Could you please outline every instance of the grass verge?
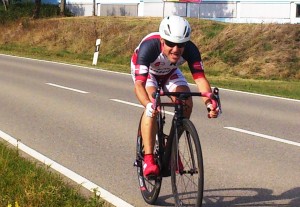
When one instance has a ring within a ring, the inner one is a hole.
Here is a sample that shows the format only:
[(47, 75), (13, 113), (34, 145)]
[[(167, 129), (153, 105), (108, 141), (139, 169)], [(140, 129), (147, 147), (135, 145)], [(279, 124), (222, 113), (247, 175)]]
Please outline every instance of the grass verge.
[(48, 166), (43, 166), (35, 162), (32, 162), (19, 155), (18, 149), (12, 148), (7, 146), (6, 143), (0, 141), (0, 206), (5, 207), (34, 207), (38, 206), (49, 207), (57, 206), (64, 207), (108, 207), (109, 205), (102, 200), (95, 192), (93, 196), (88, 198), (83, 196), (81, 192), (81, 186), (75, 186), (68, 183), (58, 174), (51, 171)]
[[(130, 58), (128, 58), (128, 64), (124, 63), (123, 64), (124, 60), (116, 61), (111, 61), (105, 57), (100, 54), (97, 66), (92, 66), (92, 62), (93, 54), (77, 54), (69, 52), (63, 50), (59, 51), (50, 51), (45, 48), (37, 47), (33, 47), (29, 48), (24, 46), (10, 44), (9, 47), (7, 44), (5, 47), (0, 45), (0, 53), (19, 56), (46, 60), (66, 63), (83, 66), (90, 67), (99, 68), (119, 72), (130, 73), (130, 67), (129, 62)], [(263, 79), (259, 80), (255, 79), (246, 79), (234, 77), (228, 76), (230, 75), (218, 76), (207, 73), (207, 77), (213, 86), (221, 88), (237, 90), (262, 94), (295, 99), (300, 99), (300, 82), (296, 80), (287, 81), (283, 80), (267, 80)], [(183, 70), (184, 74), (189, 82), (193, 84), (193, 80), (190, 73), (186, 67)]]

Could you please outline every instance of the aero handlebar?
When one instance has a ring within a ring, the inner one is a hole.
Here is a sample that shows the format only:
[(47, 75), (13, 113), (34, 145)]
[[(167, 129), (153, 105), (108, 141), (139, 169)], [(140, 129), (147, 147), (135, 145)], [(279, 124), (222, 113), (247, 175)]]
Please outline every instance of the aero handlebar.
[[(159, 103), (160, 99), (160, 96), (174, 96), (178, 98), (180, 100), (185, 100), (189, 97), (193, 96), (197, 96), (206, 97), (210, 99), (212, 103), (213, 109), (217, 109), (218, 108), (220, 114), (222, 113), (221, 108), (221, 104), (219, 96), (219, 90), (218, 88), (214, 88), (212, 93), (210, 92), (166, 92), (162, 91), (159, 89), (155, 92), (152, 95), (153, 99), (152, 104), (153, 102), (153, 108), (156, 110), (158, 106), (160, 106), (161, 103)], [(209, 118), (211, 118), (210, 115)]]

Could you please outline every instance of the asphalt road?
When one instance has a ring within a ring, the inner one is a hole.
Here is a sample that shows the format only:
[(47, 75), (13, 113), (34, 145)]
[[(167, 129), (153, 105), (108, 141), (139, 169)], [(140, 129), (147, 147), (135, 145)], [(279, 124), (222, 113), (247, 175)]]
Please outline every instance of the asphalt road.
[[(33, 149), (93, 182), (132, 205), (139, 207), (147, 206), (144, 202), (138, 188), (135, 168), (133, 167), (136, 129), (142, 109), (133, 105), (121, 103), (111, 99), (115, 99), (138, 104), (134, 94), (132, 81), (129, 75), (48, 62), (13, 57), (0, 55), (0, 130), (14, 137)], [(203, 150), (205, 170), (205, 178), (204, 207), (251, 206), (283, 206), (300, 207), (300, 101), (263, 96), (226, 90), (221, 90), (223, 113), (218, 119), (207, 119), (205, 107), (199, 99), (195, 99), (194, 109), (192, 119), (198, 130)], [(170, 184), (170, 179), (166, 177), (163, 181), (162, 191), (157, 202), (157, 206), (173, 206)]]

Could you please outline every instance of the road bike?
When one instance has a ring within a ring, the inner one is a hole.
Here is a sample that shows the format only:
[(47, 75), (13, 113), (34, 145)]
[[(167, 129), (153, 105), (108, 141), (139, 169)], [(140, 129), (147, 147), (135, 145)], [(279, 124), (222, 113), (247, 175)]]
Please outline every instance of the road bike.
[[(204, 96), (210, 98), (214, 108), (218, 107), (221, 114), (221, 107), (218, 88), (214, 88), (212, 93), (182, 92), (164, 92), (159, 86), (154, 94), (153, 92), (153, 106), (159, 112), (156, 116), (157, 128), (155, 144), (153, 153), (155, 160), (159, 167), (160, 171), (159, 175), (154, 177), (152, 176), (147, 178), (143, 175), (144, 153), (144, 149), (141, 132), (141, 117), (139, 124), (137, 135), (136, 150), (136, 159), (134, 164), (137, 168), (138, 181), (141, 193), (146, 203), (151, 204), (155, 203), (159, 195), (163, 177), (167, 177), (171, 176), (171, 182), (173, 195), (175, 202), (175, 206), (193, 206), (200, 207), (202, 204), (204, 181), (203, 158), (199, 137), (196, 129), (192, 121), (184, 117), (185, 101), (192, 96)], [(165, 118), (165, 112), (164, 107), (174, 107), (174, 113), (169, 134), (167, 136), (164, 132)], [(161, 96), (175, 97), (175, 102), (162, 102)]]

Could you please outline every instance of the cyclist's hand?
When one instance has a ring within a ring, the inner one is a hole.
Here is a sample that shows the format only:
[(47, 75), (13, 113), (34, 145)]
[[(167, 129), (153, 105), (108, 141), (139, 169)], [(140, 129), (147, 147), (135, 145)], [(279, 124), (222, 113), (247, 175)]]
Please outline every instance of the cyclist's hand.
[(145, 111), (147, 116), (149, 117), (153, 117), (155, 112), (155, 110), (153, 108), (153, 104), (152, 103), (148, 103), (146, 106), (146, 110)]
[(217, 118), (219, 114), (219, 107), (218, 107), (214, 109), (212, 104), (208, 104), (207, 107), (208, 113), (208, 117), (211, 118)]

